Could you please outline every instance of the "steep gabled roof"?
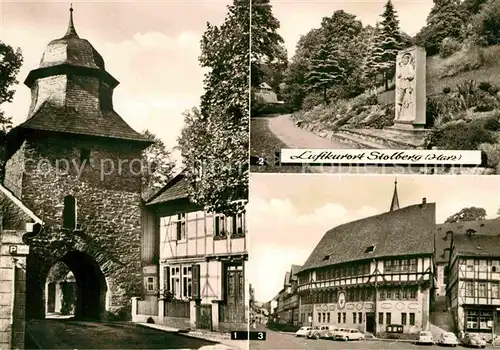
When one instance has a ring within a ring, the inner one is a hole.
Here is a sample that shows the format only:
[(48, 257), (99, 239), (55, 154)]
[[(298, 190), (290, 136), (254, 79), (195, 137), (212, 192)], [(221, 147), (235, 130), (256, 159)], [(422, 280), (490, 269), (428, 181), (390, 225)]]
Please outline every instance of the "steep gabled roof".
[(291, 267), (291, 271), (292, 279), (296, 279), (297, 277), (297, 273), (301, 270), (302, 266), (300, 265), (292, 265)]
[[(435, 203), (422, 204), (410, 206), (397, 210), (362, 219), (339, 226), (328, 231), (319, 242), (303, 266), (301, 272), (309, 269), (358, 260), (395, 256), (418, 254), (433, 254), (433, 241), (435, 225)], [(368, 252), (369, 248), (373, 248), (372, 252)]]
[(148, 200), (147, 205), (151, 205), (163, 203), (179, 199), (187, 199), (189, 196), (189, 184), (185, 176), (185, 171), (182, 171), (177, 175), (160, 190)]
[(285, 286), (289, 285), (290, 283), (290, 273), (288, 270), (285, 274), (284, 285)]
[(449, 254), (444, 250), (450, 247), (450, 240), (446, 239), (446, 232), (452, 232), (454, 237), (458, 235), (466, 235), (468, 230), (472, 230), (479, 235), (500, 235), (500, 218), (496, 218), (497, 219), (479, 220), (466, 222), (446, 223), (438, 224), (436, 229), (435, 242), (436, 250), (435, 257), (436, 263), (447, 263), (449, 259)]
[(453, 248), (457, 253), (459, 255), (467, 256), (490, 257), (500, 257), (500, 235), (490, 235), (472, 234), (470, 235), (457, 235), (453, 237)]

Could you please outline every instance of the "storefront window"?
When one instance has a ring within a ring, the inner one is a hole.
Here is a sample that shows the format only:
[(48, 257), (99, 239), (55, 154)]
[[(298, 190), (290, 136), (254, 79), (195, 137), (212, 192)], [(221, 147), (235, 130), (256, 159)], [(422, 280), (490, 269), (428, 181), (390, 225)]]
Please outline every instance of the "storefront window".
[(488, 321), (493, 321), (493, 313), (490, 311), (468, 310), (466, 315), (467, 323), (467, 330), (470, 331), (485, 330), (489, 330)]

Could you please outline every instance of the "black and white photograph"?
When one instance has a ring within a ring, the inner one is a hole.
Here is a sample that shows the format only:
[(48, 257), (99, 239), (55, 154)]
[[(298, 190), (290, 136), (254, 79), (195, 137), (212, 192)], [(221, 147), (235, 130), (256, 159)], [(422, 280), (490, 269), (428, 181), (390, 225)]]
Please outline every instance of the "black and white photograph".
[[(482, 152), (481, 163), (471, 169), (457, 169), (462, 175), (498, 174), (500, 99), (500, 78), (498, 66), (500, 28), (498, 22), (500, 3), (494, 0), (412, 1), (387, 0), (377, 1), (328, 1), (272, 0), (264, 7), (256, 0), (257, 8), (263, 8), (254, 27), (267, 29), (267, 46), (256, 46), (261, 51), (252, 54), (252, 92), (251, 155), (256, 159), (251, 169), (256, 172), (328, 172), (345, 173), (353, 169), (333, 169), (329, 167), (304, 167), (280, 164), (276, 153), (282, 149), (375, 150), (473, 150)], [(365, 170), (370, 173), (409, 173), (401, 169), (370, 167)], [(444, 168), (438, 173), (451, 174), (450, 169)], [(417, 173), (430, 173), (423, 167)]]
[(250, 288), (246, 280), (248, 250), (245, 208), (248, 200), (249, 155), (250, 2), (237, 0), (197, 1), (118, 2), (51, 2), (1, 1), (0, 7), (0, 134), (3, 140), (0, 155), (0, 349), (246, 349), (249, 343), (230, 336), (230, 332), (248, 332)]
[(254, 299), (251, 317), (256, 321), (256, 329), (267, 332), (267, 342), (250, 341), (250, 349), (413, 349), (422, 345), (437, 349), (444, 345), (490, 347), (498, 345), (500, 328), (500, 185), (497, 177), (459, 176), (380, 176), (268, 174), (252, 174), (250, 179), (249, 228), (251, 233), (249, 277)]

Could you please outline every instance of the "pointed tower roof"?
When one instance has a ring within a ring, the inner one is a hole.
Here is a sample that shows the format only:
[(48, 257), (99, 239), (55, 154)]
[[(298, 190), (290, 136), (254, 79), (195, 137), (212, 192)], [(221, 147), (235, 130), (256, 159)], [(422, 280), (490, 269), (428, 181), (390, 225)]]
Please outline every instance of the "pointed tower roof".
[(73, 17), (73, 8), (71, 3), (70, 8), (70, 17), (67, 31), (64, 37), (64, 38), (68, 38), (73, 37), (79, 38), (74, 26)]
[(113, 90), (119, 83), (110, 73), (106, 71), (103, 58), (88, 40), (79, 37), (74, 26), (73, 9), (71, 5), (68, 28), (65, 35), (61, 38), (53, 40), (48, 44), (43, 54), (39, 67), (31, 71), (24, 82), (32, 91), (32, 100), (26, 121), (14, 128), (10, 134), (18, 140), (13, 148), (14, 152), (28, 130), (32, 133), (51, 132), (84, 135), (133, 142), (145, 149), (153, 142), (131, 128), (116, 112), (113, 107)]
[(390, 210), (391, 211), (397, 210), (400, 209), (399, 202), (398, 194), (397, 189), (397, 179), (395, 179), (394, 186), (394, 191), (391, 203)]

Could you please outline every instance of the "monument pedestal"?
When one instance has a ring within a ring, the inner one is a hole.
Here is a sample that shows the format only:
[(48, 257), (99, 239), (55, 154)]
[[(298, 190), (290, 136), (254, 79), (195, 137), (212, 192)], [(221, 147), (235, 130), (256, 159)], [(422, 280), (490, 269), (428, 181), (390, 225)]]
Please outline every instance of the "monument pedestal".
[(389, 129), (400, 132), (406, 134), (419, 135), (428, 133), (428, 129), (425, 129), (425, 124), (418, 124), (414, 122), (413, 122), (396, 121), (393, 126), (389, 127)]

